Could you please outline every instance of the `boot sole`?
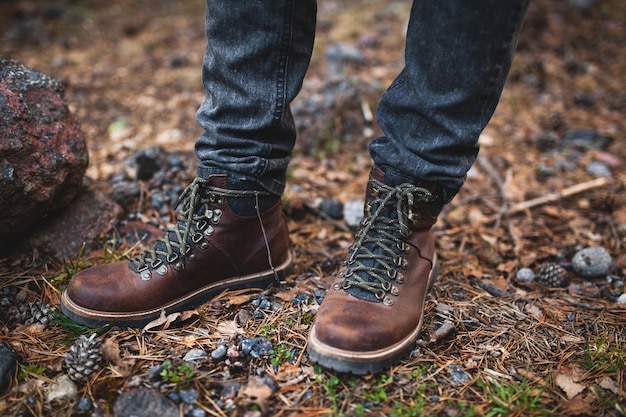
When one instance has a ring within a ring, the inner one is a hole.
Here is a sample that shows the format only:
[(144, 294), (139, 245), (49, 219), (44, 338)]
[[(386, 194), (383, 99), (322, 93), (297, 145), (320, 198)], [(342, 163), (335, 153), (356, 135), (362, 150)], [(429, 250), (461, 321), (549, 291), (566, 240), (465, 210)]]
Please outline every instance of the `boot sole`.
[[(335, 348), (318, 340), (314, 325), (310, 331), (307, 351), (310, 360), (325, 368), (341, 373), (347, 373), (359, 375), (375, 374), (388, 368), (410, 354), (420, 333), (423, 321), (423, 314), (417, 326), (412, 332), (399, 342), (386, 348), (374, 351), (353, 351)], [(429, 275), (428, 286), (428, 292), (432, 287), (438, 275), (437, 260), (435, 255), (432, 269)]]
[(150, 310), (129, 312), (114, 312), (93, 310), (77, 305), (63, 292), (61, 299), (61, 309), (64, 315), (76, 323), (89, 327), (101, 327), (105, 325), (113, 325), (121, 327), (143, 327), (150, 322), (161, 316), (162, 312), (166, 314), (192, 309), (210, 300), (225, 290), (236, 290), (257, 288), (261, 291), (271, 287), (276, 281), (276, 274), (281, 281), (291, 271), (293, 259), (292, 255), (289, 251), (287, 260), (273, 270), (269, 270), (258, 273), (240, 277), (235, 277), (219, 281), (201, 288), (185, 296), (166, 304)]

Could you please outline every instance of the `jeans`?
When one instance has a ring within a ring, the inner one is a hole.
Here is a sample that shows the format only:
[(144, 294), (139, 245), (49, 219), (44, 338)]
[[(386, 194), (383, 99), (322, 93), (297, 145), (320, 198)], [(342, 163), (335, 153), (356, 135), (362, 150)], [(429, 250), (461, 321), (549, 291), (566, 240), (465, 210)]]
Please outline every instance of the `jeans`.
[[(433, 182), (441, 184), (444, 202), (449, 202), (459, 190), (478, 152), (478, 137), (493, 114), (509, 71), (519, 31), (529, 0), (414, 0), (406, 38), (405, 67), (381, 98), (376, 115), (383, 136), (374, 139), (369, 146), (372, 158), (394, 182)], [(199, 160), (197, 174), (204, 177), (212, 173), (227, 173), (234, 178), (252, 183), (276, 195), (283, 193), (287, 168), (296, 138), (296, 130), (289, 106), (301, 87), (311, 56), (315, 34), (316, 0), (206, 0), (206, 28), (208, 44), (204, 58), (202, 76), (207, 95), (195, 117), (205, 132), (196, 142), (195, 149)]]

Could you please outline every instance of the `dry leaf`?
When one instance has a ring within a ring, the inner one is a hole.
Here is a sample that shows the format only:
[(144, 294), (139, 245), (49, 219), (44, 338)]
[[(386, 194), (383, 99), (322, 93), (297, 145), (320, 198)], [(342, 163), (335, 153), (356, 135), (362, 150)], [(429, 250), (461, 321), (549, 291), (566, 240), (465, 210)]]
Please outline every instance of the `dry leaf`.
[(540, 321), (544, 318), (544, 314), (542, 310), (537, 306), (533, 304), (526, 304), (524, 311), (526, 313), (535, 319), (535, 320)]
[(234, 321), (232, 320), (224, 320), (219, 323), (217, 327), (217, 333), (221, 335), (231, 337), (237, 334), (243, 335), (244, 333), (243, 329)]
[(252, 295), (248, 294), (245, 294), (241, 295), (235, 295), (228, 298), (228, 303), (232, 305), (233, 306), (237, 306), (245, 303), (251, 300), (252, 299)]
[(135, 364), (135, 359), (129, 358), (125, 359), (121, 356), (119, 345), (114, 338), (108, 338), (104, 340), (103, 349), (103, 358), (111, 363), (114, 371), (120, 376), (129, 376)]
[(580, 396), (578, 396), (569, 401), (561, 403), (561, 410), (563, 413), (563, 415), (573, 416), (584, 415), (586, 416), (589, 415), (590, 408), (590, 404), (589, 404)]
[(251, 408), (256, 408), (261, 411), (261, 415), (265, 416), (268, 415), (269, 405), (269, 400), (272, 395), (272, 388), (260, 381), (256, 378), (249, 381), (240, 391), (237, 400), (238, 408), (241, 415)]
[(142, 331), (147, 331), (151, 329), (159, 327), (163, 330), (167, 329), (172, 322), (181, 314), (179, 313), (173, 313), (166, 315), (164, 310), (162, 310), (160, 317), (152, 321), (145, 325)]
[(564, 391), (568, 399), (572, 399), (582, 392), (586, 387), (586, 386), (576, 381), (572, 372), (564, 373), (562, 372), (556, 375), (555, 381), (558, 386)]
[(599, 386), (604, 389), (610, 391), (615, 394), (618, 394), (620, 391), (620, 389), (616, 382), (611, 378), (607, 376), (600, 381), (599, 382)]

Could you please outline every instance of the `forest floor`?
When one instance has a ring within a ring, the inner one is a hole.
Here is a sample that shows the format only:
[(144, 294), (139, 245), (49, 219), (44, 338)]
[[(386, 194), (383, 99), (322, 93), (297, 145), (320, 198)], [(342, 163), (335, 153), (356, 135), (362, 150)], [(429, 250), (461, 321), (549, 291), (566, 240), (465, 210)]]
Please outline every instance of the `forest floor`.
[[(336, 200), (345, 203), (362, 197), (370, 166), (367, 144), (379, 131), (371, 117), (381, 93), (403, 66), (403, 34), (410, 5), (407, 1), (362, 0), (347, 2), (320, 2), (316, 50), (303, 89), (293, 106), (300, 130), (284, 201), (297, 268), (283, 283), (263, 293), (227, 293), (189, 313), (183, 322), (163, 323), (144, 329), (97, 328), (105, 349), (104, 366), (66, 398), (50, 399), (66, 370), (63, 357), (81, 333), (90, 333), (55, 314), (51, 323), (16, 323), (0, 316), (0, 342), (11, 345), (21, 357), (11, 388), (0, 396), (0, 415), (111, 415), (119, 395), (147, 386), (164, 395), (185, 415), (394, 415), (494, 416), (499, 415), (626, 415), (626, 304), (617, 303), (626, 279), (626, 52), (626, 7), (621, 0), (598, 0), (588, 9), (558, 0), (537, 0), (531, 5), (508, 81), (494, 117), (480, 138), (481, 154), (460, 194), (447, 206), (435, 228), (441, 277), (428, 297), (423, 331), (411, 356), (384, 373), (361, 377), (338, 375), (312, 365), (306, 356), (306, 335), (320, 300), (352, 240), (352, 232), (342, 220), (330, 220), (316, 208), (319, 201)], [(109, 193), (116, 173), (129, 172), (128, 159), (154, 145), (183, 159), (187, 168), (176, 177), (184, 187), (194, 176), (193, 142), (201, 133), (193, 117), (204, 96), (199, 72), (205, 45), (202, 2), (123, 0), (79, 2), (32, 0), (0, 3), (0, 53), (63, 81), (69, 105), (86, 134), (91, 160), (87, 173), (94, 187)], [(0, 261), (0, 286), (7, 303), (58, 306), (59, 295), (71, 276), (83, 267), (132, 256), (142, 249), (142, 245), (108, 235), (84, 253), (62, 260), (35, 257), (32, 253), (20, 253)], [(605, 248), (613, 258), (609, 273), (598, 279), (581, 278), (571, 270), (571, 259), (579, 249), (598, 246)], [(568, 282), (559, 288), (519, 279), (522, 267), (536, 272), (550, 261), (564, 265)], [(120, 227), (131, 219), (166, 227), (168, 217), (144, 199), (127, 202)], [(257, 337), (271, 341), (272, 350), (257, 358), (237, 352), (243, 340)], [(209, 354), (188, 364), (182, 359), (195, 348)], [(230, 351), (226, 359), (210, 356), (223, 345)], [(339, 65), (326, 54), (332, 49), (342, 51)], [(181, 399), (181, 392), (198, 394), (197, 401)]]

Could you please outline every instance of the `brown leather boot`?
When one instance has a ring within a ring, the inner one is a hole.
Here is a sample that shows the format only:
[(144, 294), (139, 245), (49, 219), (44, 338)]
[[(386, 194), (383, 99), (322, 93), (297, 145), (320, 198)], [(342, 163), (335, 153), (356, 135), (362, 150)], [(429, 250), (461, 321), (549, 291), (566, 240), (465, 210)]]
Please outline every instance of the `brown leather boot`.
[(227, 189), (227, 176), (213, 175), (207, 180), (196, 178), (181, 195), (180, 213), (176, 226), (171, 228), (148, 250), (128, 261), (101, 265), (80, 272), (71, 281), (61, 298), (61, 306), (63, 313), (76, 322), (93, 327), (109, 324), (124, 326), (141, 326), (158, 317), (163, 310), (167, 313), (195, 307), (227, 289), (265, 288), (284, 276), (292, 261), (289, 246), (288, 230), (279, 202), (258, 215), (240, 216), (231, 209), (229, 200), (245, 197), (254, 202), (264, 192), (231, 190)]
[(436, 260), (433, 235), (431, 229), (436, 220), (430, 210), (431, 203), (436, 200), (435, 187), (431, 184), (404, 184), (394, 187), (384, 184), (384, 174), (378, 167), (374, 167), (368, 183), (365, 216), (350, 248), (348, 257), (328, 291), (309, 332), (308, 351), (310, 360), (335, 371), (362, 374), (379, 372), (410, 353), (419, 334), (423, 319), (425, 297), (436, 276), (435, 268)]

